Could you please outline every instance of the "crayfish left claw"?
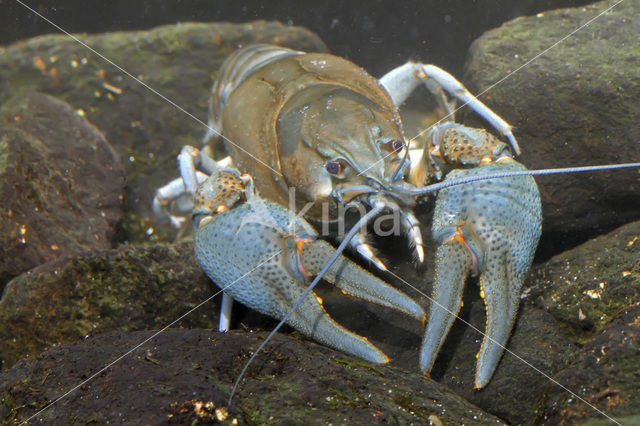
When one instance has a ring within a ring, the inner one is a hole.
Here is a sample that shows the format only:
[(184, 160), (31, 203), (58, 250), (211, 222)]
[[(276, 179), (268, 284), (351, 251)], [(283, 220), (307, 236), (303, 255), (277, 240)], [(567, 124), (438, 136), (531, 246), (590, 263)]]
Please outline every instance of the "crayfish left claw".
[(462, 294), (465, 280), (472, 267), (472, 257), (463, 243), (456, 239), (450, 239), (439, 246), (436, 252), (436, 262), (435, 281), (429, 313), (429, 318), (420, 353), (420, 370), (426, 372), (431, 371), (437, 355), (452, 325), (461, 306)]
[[(539, 193), (532, 176), (518, 176), (478, 181), (442, 190), (436, 202), (433, 225), (434, 239), (442, 244), (437, 248), (434, 293), (428, 316), (428, 325), (423, 341), (420, 364), (423, 371), (429, 372), (460, 307), (464, 282), (469, 272), (476, 269), (480, 276), (481, 294), (485, 301), (487, 312), (486, 333), (478, 355), (475, 382), (475, 388), (482, 388), (489, 382), (503, 353), (515, 320), (522, 285), (533, 258), (541, 230), (541, 210)], [(497, 161), (470, 169), (454, 170), (447, 176), (447, 180), (470, 176), (512, 171), (525, 170), (523, 166), (507, 156)]]

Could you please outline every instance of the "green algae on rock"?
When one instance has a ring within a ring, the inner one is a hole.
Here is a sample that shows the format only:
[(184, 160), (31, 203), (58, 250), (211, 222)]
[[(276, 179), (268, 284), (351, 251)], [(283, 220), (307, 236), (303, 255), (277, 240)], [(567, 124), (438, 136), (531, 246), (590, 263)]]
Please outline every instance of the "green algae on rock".
[[(639, 424), (631, 421), (634, 415), (637, 420), (640, 410), (640, 302), (622, 311), (591, 339), (587, 341), (569, 365), (553, 378), (576, 392), (580, 397), (625, 425)], [(589, 419), (602, 420), (602, 416), (581, 400), (557, 387), (549, 386), (547, 400), (542, 411), (542, 419), (549, 424), (575, 424)]]
[[(38, 267), (13, 279), (7, 286), (0, 302), (0, 367), (7, 368), (23, 357), (34, 356), (53, 345), (83, 339), (92, 334), (112, 330), (133, 330), (162, 328), (216, 292), (195, 261), (192, 244), (175, 245), (123, 246), (118, 249), (99, 251), (61, 258)], [(187, 327), (217, 327), (219, 297), (176, 325)]]
[(529, 287), (524, 298), (526, 303), (533, 304), (550, 312), (556, 319), (569, 325), (579, 332), (598, 332), (618, 314), (634, 304), (640, 303), (640, 222), (633, 222), (619, 228), (608, 234), (593, 239), (575, 248), (558, 255), (541, 265), (535, 266), (530, 274)]

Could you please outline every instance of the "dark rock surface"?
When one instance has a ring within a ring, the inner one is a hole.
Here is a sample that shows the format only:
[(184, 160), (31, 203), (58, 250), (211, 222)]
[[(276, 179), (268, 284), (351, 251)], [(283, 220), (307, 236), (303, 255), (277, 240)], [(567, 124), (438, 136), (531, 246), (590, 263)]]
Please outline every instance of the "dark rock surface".
[[(640, 30), (640, 2), (626, 0), (598, 18), (607, 9), (615, 4), (611, 1), (604, 1), (585, 7), (544, 12), (537, 16), (518, 18), (486, 33), (473, 43), (466, 66), (464, 82), (473, 93), (482, 93), (481, 99), (513, 125), (523, 152), (519, 160), (531, 168), (563, 167), (640, 161), (640, 72), (638, 66), (640, 51), (637, 41)], [(575, 242), (608, 231), (640, 216), (640, 188), (637, 169), (621, 171), (576, 174), (536, 178), (542, 195), (545, 238), (558, 248), (569, 233)], [(594, 19), (591, 23), (555, 46), (551, 46), (588, 21)], [(584, 232), (583, 236), (575, 237), (576, 232)], [(542, 55), (532, 60), (548, 48)]]
[(640, 303), (640, 222), (633, 222), (615, 230), (609, 234), (598, 237), (573, 249), (556, 256), (544, 264), (534, 267), (530, 275), (529, 287), (525, 295), (525, 303), (532, 304), (548, 311), (556, 318), (583, 333), (596, 332), (630, 306)]
[[(82, 111), (89, 120), (102, 130), (121, 156), (125, 165), (128, 183), (125, 205), (128, 213), (147, 216), (156, 189), (178, 174), (176, 156), (184, 144), (198, 144), (206, 130), (209, 93), (218, 69), (225, 57), (239, 46), (258, 42), (277, 44), (312, 51), (322, 51), (327, 49), (319, 38), (307, 30), (271, 22), (255, 22), (246, 24), (183, 24), (160, 27), (149, 31), (112, 33), (88, 36), (78, 36), (80, 40), (122, 69), (116, 67), (66, 35), (42, 36), (8, 46), (0, 57), (0, 104), (19, 89), (30, 88), (54, 95)], [(129, 215), (126, 225), (135, 230), (139, 218)], [(126, 74), (124, 70), (142, 81), (146, 87)], [(124, 238), (145, 238), (143, 234)]]
[(477, 355), (482, 337), (478, 330), (484, 331), (486, 323), (484, 301), (475, 299), (465, 319), (470, 322), (477, 330), (458, 322), (455, 329), (441, 353), (441, 357), (432, 376), (455, 391), (470, 402), (512, 424), (528, 424), (538, 417), (539, 405), (545, 400), (549, 382), (547, 376), (552, 376), (564, 367), (571, 355), (576, 349), (569, 335), (553, 317), (544, 311), (526, 306), (521, 307), (517, 322), (504, 354), (492, 379), (486, 387), (480, 390), (473, 389)]
[(550, 384), (546, 392), (546, 400), (540, 404), (540, 418), (549, 424), (572, 424), (589, 419), (603, 419), (588, 403), (611, 416), (625, 419), (622, 424), (635, 424), (632, 416), (640, 414), (640, 301), (640, 222), (633, 222), (555, 257), (533, 269), (530, 275), (529, 286), (524, 297), (524, 303), (545, 309), (563, 324), (577, 346), (565, 367), (552, 378), (576, 393), (582, 400), (556, 386)]
[(580, 399), (556, 386), (549, 386), (548, 398), (544, 407), (542, 419), (549, 424), (575, 424), (589, 419), (600, 420), (605, 418), (593, 409), (595, 407), (625, 425), (637, 424), (640, 416), (640, 303), (636, 303), (623, 310), (598, 333), (586, 342), (577, 355), (566, 368), (555, 376), (556, 380), (579, 395)]
[(122, 216), (122, 196), (124, 189), (124, 172), (119, 158), (100, 131), (68, 105), (49, 96), (33, 92), (22, 92), (1, 107), (0, 114), (0, 227), (0, 291), (9, 279), (40, 264), (64, 255), (92, 249), (103, 249), (111, 247), (115, 227)]
[[(22, 361), (0, 375), (0, 418), (7, 422), (16, 422), (27, 419), (50, 401), (82, 383), (79, 388), (37, 417), (46, 423), (89, 422), (129, 423), (143, 421), (150, 424), (165, 423), (215, 422), (219, 419), (228, 424), (293, 424), (325, 423), (344, 424), (416, 423), (427, 424), (503, 424), (500, 420), (483, 412), (443, 386), (418, 375), (388, 366), (374, 366), (310, 342), (278, 334), (268, 345), (250, 369), (241, 384), (231, 406), (227, 406), (228, 393), (243, 364), (264, 337), (265, 333), (232, 332), (224, 334), (210, 331), (170, 329), (154, 337), (154, 332), (111, 332), (81, 342), (63, 345), (46, 352), (34, 359)], [(151, 340), (102, 372), (102, 368), (147, 339)]]
[[(17, 277), (8, 284), (0, 303), (0, 367), (5, 369), (26, 356), (34, 356), (54, 345), (82, 339), (94, 334), (111, 330), (127, 330), (158, 329), (164, 327), (216, 293), (217, 289), (204, 275), (194, 257), (192, 244), (174, 245), (124, 246), (118, 249), (92, 252), (72, 257), (66, 257), (47, 263)], [(217, 328), (220, 297), (216, 297), (173, 326), (178, 327)]]

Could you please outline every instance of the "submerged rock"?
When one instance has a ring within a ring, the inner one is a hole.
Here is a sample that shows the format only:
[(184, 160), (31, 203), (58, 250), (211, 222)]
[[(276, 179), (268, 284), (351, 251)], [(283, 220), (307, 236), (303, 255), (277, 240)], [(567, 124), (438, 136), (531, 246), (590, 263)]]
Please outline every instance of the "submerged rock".
[(133, 215), (128, 217), (125, 228), (135, 235), (124, 235), (129, 239), (147, 239), (138, 222), (147, 218), (156, 189), (178, 175), (176, 156), (184, 144), (199, 144), (206, 131), (209, 94), (218, 69), (225, 58), (238, 47), (254, 43), (268, 43), (312, 51), (326, 51), (324, 43), (308, 30), (275, 22), (258, 21), (245, 24), (217, 23), (192, 23), (162, 26), (148, 31), (117, 32), (95, 35), (77, 35), (78, 39), (93, 49), (89, 49), (66, 35), (45, 35), (8, 46), (0, 57), (0, 104), (19, 89), (31, 88), (54, 95), (68, 102), (105, 133), (123, 159), (127, 172), (128, 183), (124, 208)]
[(548, 376), (552, 376), (566, 366), (570, 356), (577, 350), (569, 335), (553, 317), (544, 311), (526, 306), (521, 307), (515, 327), (503, 356), (493, 377), (486, 387), (479, 390), (473, 389), (477, 357), (482, 337), (478, 330), (484, 331), (486, 322), (484, 302), (476, 299), (471, 305), (469, 312), (463, 312), (462, 317), (473, 325), (474, 329), (458, 321), (450, 338), (442, 349), (440, 357), (431, 376), (456, 391), (460, 395), (473, 404), (511, 424), (528, 424), (538, 417), (539, 406), (545, 399), (549, 384)]
[(621, 312), (598, 333), (585, 343), (577, 355), (565, 369), (553, 378), (576, 393), (580, 398), (556, 386), (550, 386), (542, 417), (549, 424), (574, 424), (588, 420), (608, 420), (602, 413), (596, 412), (596, 408), (624, 425), (639, 424), (640, 416), (640, 303), (636, 303)]
[[(7, 368), (23, 357), (36, 355), (54, 345), (82, 339), (93, 334), (111, 330), (137, 330), (165, 327), (217, 292), (196, 263), (191, 244), (157, 245), (145, 247), (125, 246), (115, 250), (99, 251), (52, 261), (17, 277), (8, 284), (0, 303), (0, 367)], [(212, 328), (217, 326), (220, 297), (217, 297), (173, 326)]]
[[(465, 71), (465, 83), (473, 93), (481, 93), (482, 100), (515, 127), (515, 134), (522, 147), (521, 162), (530, 168), (566, 167), (612, 163), (640, 162), (640, 126), (638, 120), (640, 113), (640, 50), (637, 41), (640, 30), (640, 3), (636, 1), (620, 2), (604, 14), (615, 2), (605, 1), (584, 7), (549, 11), (530, 17), (518, 18), (482, 35), (471, 47)], [(637, 168), (607, 172), (569, 174), (536, 178), (541, 190), (543, 213), (543, 241), (548, 241), (547, 248), (567, 247), (562, 240), (568, 238), (578, 242), (640, 217), (640, 188)], [(587, 26), (571, 33), (588, 22)], [(584, 231), (584, 236), (574, 235)]]
[(630, 306), (640, 303), (640, 222), (633, 222), (615, 230), (608, 234), (593, 239), (575, 248), (558, 255), (543, 264), (533, 268), (524, 298), (525, 302), (539, 307), (548, 311), (557, 319), (569, 325), (581, 333), (597, 332), (620, 313)]
[[(37, 419), (49, 423), (85, 422), (127, 423), (142, 419), (151, 424), (164, 423), (223, 422), (227, 424), (274, 424), (278, 423), (305, 424), (322, 422), (340, 424), (418, 423), (427, 424), (504, 424), (500, 420), (471, 405), (445, 387), (419, 375), (388, 366), (375, 366), (310, 342), (283, 335), (276, 335), (256, 360), (241, 383), (231, 406), (226, 403), (233, 383), (247, 359), (266, 334), (241, 332), (219, 333), (210, 331), (169, 329), (155, 336), (155, 332), (114, 332), (55, 348), (34, 359), (23, 361), (0, 375), (0, 391), (4, 404), (0, 405), (0, 419), (9, 423), (26, 420), (53, 399), (87, 380), (85, 384), (40, 414)], [(100, 370), (137, 345), (149, 341), (105, 370)]]
[(605, 419), (592, 406), (617, 419), (623, 424), (636, 424), (620, 419), (640, 414), (640, 222), (633, 222), (614, 231), (554, 257), (544, 264), (534, 268), (530, 275), (530, 287), (525, 294), (525, 303), (545, 309), (569, 329), (578, 346), (565, 368), (552, 377), (581, 398), (550, 384), (545, 399), (540, 405), (541, 418), (550, 424), (572, 424), (589, 419)]
[(33, 267), (61, 256), (93, 249), (111, 248), (115, 227), (122, 215), (122, 197), (124, 189), (124, 172), (119, 158), (100, 131), (67, 104), (49, 96), (33, 92), (22, 92), (1, 107), (0, 114), (0, 227), (0, 291), (9, 279)]

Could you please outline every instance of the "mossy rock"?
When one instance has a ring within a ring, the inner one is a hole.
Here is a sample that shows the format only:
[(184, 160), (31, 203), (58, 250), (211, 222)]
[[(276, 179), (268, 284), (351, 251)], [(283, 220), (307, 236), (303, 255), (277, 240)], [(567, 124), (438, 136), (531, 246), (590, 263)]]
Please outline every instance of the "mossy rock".
[[(81, 255), (65, 257), (45, 264), (15, 278), (7, 286), (0, 302), (0, 365), (6, 369), (22, 358), (36, 355), (52, 346), (82, 339), (94, 334), (110, 330), (133, 330), (162, 328), (217, 292), (215, 286), (205, 277), (195, 259), (191, 243), (178, 245), (123, 246), (118, 249), (92, 252)], [(205, 306), (174, 325), (188, 327), (216, 327), (219, 308), (219, 298), (215, 298)]]
[(608, 234), (593, 239), (575, 248), (558, 255), (541, 265), (535, 266), (532, 270), (524, 298), (527, 303), (535, 305), (548, 311), (558, 320), (572, 327), (574, 332), (589, 337), (592, 332), (597, 332), (620, 313), (634, 304), (640, 303), (640, 222), (633, 222), (619, 228)]
[[(521, 162), (530, 168), (543, 168), (577, 166), (613, 163), (640, 162), (640, 127), (637, 120), (640, 115), (640, 19), (640, 3), (635, 1), (618, 2), (603, 1), (583, 7), (548, 11), (535, 16), (518, 18), (484, 34), (471, 45), (464, 73), (464, 82), (472, 92), (481, 94), (480, 99), (515, 127), (514, 132), (522, 148)], [(637, 168), (608, 172), (568, 174), (536, 178), (541, 191), (543, 210), (543, 241), (549, 239), (548, 248), (568, 247), (562, 242), (567, 238), (580, 242), (640, 217), (640, 188)]]

